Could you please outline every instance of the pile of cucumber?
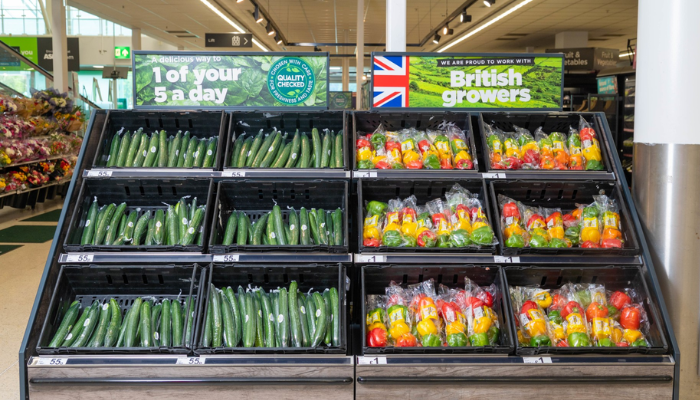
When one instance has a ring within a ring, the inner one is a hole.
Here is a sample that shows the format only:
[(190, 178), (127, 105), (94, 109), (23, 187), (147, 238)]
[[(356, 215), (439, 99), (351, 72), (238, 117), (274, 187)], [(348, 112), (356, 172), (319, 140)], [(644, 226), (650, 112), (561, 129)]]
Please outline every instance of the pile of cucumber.
[(188, 203), (189, 196), (184, 196), (175, 206), (167, 205), (167, 209), (148, 210), (144, 211), (139, 208), (135, 208), (128, 212), (126, 203), (99, 206), (97, 197), (95, 197), (88, 211), (80, 242), (81, 245), (95, 245), (118, 246), (132, 245), (136, 246), (173, 245), (190, 245), (196, 242), (199, 246), (203, 244), (203, 222), (206, 209), (205, 205), (197, 206), (196, 196)]
[(132, 136), (130, 132), (123, 133), (123, 127), (112, 139), (106, 167), (170, 167), (193, 168), (210, 168), (214, 166), (217, 148), (217, 137), (199, 139), (187, 132), (178, 131), (176, 135), (168, 137), (164, 129), (149, 136), (141, 127)]
[(80, 314), (80, 301), (74, 301), (69, 307), (48, 347), (90, 347), (94, 348), (133, 347), (179, 347), (191, 344), (195, 305), (190, 295), (184, 301), (164, 299), (156, 304), (155, 299), (135, 299), (123, 318), (119, 303), (113, 298), (103, 303), (97, 300)]
[(299, 292), (297, 282), (291, 281), (288, 289), (282, 287), (267, 294), (263, 288), (250, 288), (246, 290), (239, 286), (236, 294), (230, 286), (224, 289), (218, 289), (212, 284), (210, 285), (205, 326), (201, 343), (203, 347), (257, 347), (274, 348), (297, 347), (340, 346), (340, 310), (338, 292), (336, 288), (325, 289), (322, 293), (316, 292), (305, 294)]
[(235, 139), (229, 167), (236, 168), (250, 167), (250, 168), (344, 168), (343, 145), (343, 130), (339, 131), (337, 135), (332, 131), (326, 129), (324, 133), (319, 133), (318, 129), (313, 128), (310, 137), (305, 133), (301, 133), (297, 130), (291, 141), (285, 144), (288, 134), (275, 130), (266, 136), (261, 129), (256, 136), (248, 135), (244, 133)]
[(234, 244), (234, 236), (237, 245), (280, 245), (284, 246), (309, 245), (319, 245), (340, 246), (344, 245), (343, 230), (343, 211), (339, 208), (332, 212), (313, 208), (308, 211), (303, 207), (299, 209), (299, 214), (293, 209), (289, 209), (288, 224), (282, 220), (281, 206), (275, 205), (271, 211), (264, 215), (252, 224), (248, 215), (242, 211), (233, 211), (228, 218), (224, 232), (222, 244), (227, 246)]

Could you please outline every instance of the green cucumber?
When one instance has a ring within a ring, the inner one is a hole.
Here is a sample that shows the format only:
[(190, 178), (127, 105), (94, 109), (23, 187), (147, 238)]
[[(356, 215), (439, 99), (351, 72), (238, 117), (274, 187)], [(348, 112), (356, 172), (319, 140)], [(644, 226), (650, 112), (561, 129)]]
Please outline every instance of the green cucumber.
[(289, 296), (286, 288), (279, 288), (279, 315), (277, 316), (279, 328), (280, 347), (289, 347), (290, 342), (289, 335), (290, 330), (289, 313)]
[(133, 307), (128, 309), (120, 325), (118, 339), (115, 345), (115, 347), (124, 347), (124, 342), (126, 335), (127, 321), (129, 321), (130, 317), (133, 312)]
[(189, 131), (186, 131), (181, 139), (180, 146), (177, 157), (177, 167), (184, 167), (186, 159), (186, 155), (189, 144), (190, 139), (190, 135)]
[(306, 133), (303, 133), (301, 139), (301, 153), (298, 168), (309, 168), (309, 163), (312, 151), (311, 150), (311, 146), (310, 141)]
[(279, 133), (275, 131), (269, 134), (265, 139), (259, 149), (253, 160), (252, 164), (246, 165), (255, 168), (259, 168), (264, 158), (268, 153), (272, 151), (272, 143)]
[(126, 328), (124, 340), (124, 347), (135, 347), (137, 332), (139, 326), (141, 306), (143, 301), (140, 297), (135, 299), (132, 305), (132, 311), (127, 319), (124, 323), (127, 325)]
[(280, 155), (276, 160), (271, 167), (274, 168), (283, 168), (290, 156), (290, 155), (292, 148), (293, 142), (289, 142), (284, 146), (283, 150)]
[(78, 319), (73, 325), (70, 331), (66, 336), (64, 340), (61, 345), (61, 347), (70, 347), (79, 337), (81, 332), (85, 326), (85, 322), (88, 318), (93, 305), (91, 305), (84, 309), (83, 312)]
[(135, 226), (132, 244), (137, 246), (141, 244), (141, 239), (143, 235), (148, 229), (148, 225), (151, 218), (151, 214), (150, 209), (143, 214), (139, 218)]
[(123, 241), (131, 243), (133, 241), (133, 237), (137, 221), (138, 213), (136, 210), (132, 210), (129, 214), (126, 220), (126, 224), (123, 235), (125, 240)]
[(105, 235), (104, 244), (107, 245), (111, 245), (114, 240), (117, 236), (119, 231), (119, 225), (121, 221), (123, 215), (126, 208), (126, 203), (123, 202), (117, 207), (109, 223), (106, 236)]
[(299, 239), (300, 239), (299, 243), (302, 245), (311, 245), (310, 236), (310, 231), (309, 216), (307, 210), (303, 207), (301, 207), (299, 215)]
[(334, 152), (335, 160), (335, 168), (344, 168), (343, 142), (343, 130), (340, 130), (335, 138)]
[(155, 216), (149, 220), (147, 233), (144, 244), (146, 246), (150, 246), (154, 245), (155, 223), (156, 221)]
[(335, 168), (335, 134), (333, 130), (331, 130), (330, 133), (329, 157), (329, 158), (327, 167), (331, 168)]
[(154, 132), (151, 136), (147, 148), (147, 154), (142, 166), (145, 167), (150, 167), (157, 166), (157, 162), (156, 158), (160, 147), (159, 145), (160, 141), (158, 132)]
[(330, 212), (326, 212), (326, 225), (325, 225), (328, 243), (329, 245), (333, 245), (334, 243), (334, 233), (333, 226), (332, 215)]
[(318, 292), (313, 292), (313, 300), (315, 304), (316, 308), (315, 317), (316, 315), (316, 323), (315, 321), (316, 328), (312, 338), (311, 347), (316, 347), (320, 345), (323, 341), (325, 336), (327, 324), (327, 314), (323, 298)]
[(313, 156), (314, 160), (313, 164), (313, 168), (321, 168), (322, 164), (322, 149), (320, 136), (317, 128), (313, 128), (312, 131)]
[(239, 153), (235, 167), (240, 168), (244, 167), (248, 159), (246, 155), (250, 153), (251, 146), (255, 143), (252, 136), (245, 139), (242, 146), (239, 151)]
[(227, 221), (225, 230), (222, 244), (227, 246), (232, 244), (235, 233), (238, 226), (238, 212), (233, 211), (230, 215)]
[(338, 290), (334, 287), (330, 287), (331, 312), (332, 334), (332, 346), (340, 346), (340, 310)]
[(101, 307), (99, 314), (99, 321), (95, 332), (92, 337), (89, 341), (87, 347), (101, 347), (103, 344), (105, 335), (106, 335), (111, 314), (110, 313), (110, 306), (109, 302), (105, 302)]
[(305, 301), (306, 309), (306, 314), (309, 330), (310, 342), (310, 346), (313, 339), (316, 329), (317, 329), (316, 324), (316, 308), (315, 303), (311, 294), (306, 297), (306, 303)]
[(338, 207), (332, 214), (333, 227), (333, 231), (334, 245), (336, 246), (340, 246), (344, 245), (343, 230), (343, 219), (342, 210)]
[[(127, 162), (131, 159), (131, 163), (126, 166), (133, 167), (142, 167), (146, 158), (148, 154), (149, 136), (143, 132), (139, 136), (139, 140), (137, 144), (136, 141), (136, 136), (132, 141), (132, 149), (135, 143), (136, 143), (136, 150), (133, 158), (128, 159)], [(131, 157), (131, 148), (129, 154)]]
[(192, 336), (194, 333), (195, 300), (189, 295), (186, 301), (185, 313), (183, 315), (185, 322), (185, 343), (186, 347), (190, 347), (192, 343)]
[(177, 236), (178, 240), (184, 236), (187, 230), (187, 227), (189, 223), (189, 215), (187, 207), (185, 201), (184, 197), (180, 199), (180, 200), (175, 208), (177, 213), (176, 218), (176, 224)]
[[(155, 221), (153, 239), (153, 245), (164, 245), (165, 229), (164, 225), (165, 223), (165, 214), (162, 209), (158, 209), (155, 214)], [(169, 205), (169, 209), (171, 208)]]
[(233, 337), (231, 341), (233, 343), (231, 347), (236, 347), (241, 339), (242, 331), (241, 312), (240, 307), (232, 288), (230, 286), (223, 290), (225, 299), (229, 302), (233, 319), (232, 321), (233, 325)]
[(294, 347), (303, 347), (303, 339), (302, 334), (297, 296), (298, 296), (298, 287), (296, 281), (291, 281), (289, 288), (289, 316), (291, 344)]
[(253, 302), (255, 309), (254, 313), (256, 330), (255, 333), (255, 347), (265, 347), (264, 342), (264, 330), (263, 323), (261, 295), (259, 290), (255, 290), (255, 292), (251, 293), (253, 297)]
[(167, 167), (177, 167), (178, 157), (180, 152), (180, 148), (182, 137), (182, 132), (178, 131), (174, 138), (171, 141), (171, 146), (168, 154)]
[(118, 223), (117, 237), (121, 236), (123, 237), (125, 230), (126, 226), (126, 222), (127, 216), (124, 214), (122, 214), (119, 224)]
[(201, 168), (206, 154), (207, 144), (208, 144), (207, 140), (203, 138), (199, 142), (198, 147), (194, 155), (193, 167), (197, 168)]
[(291, 242), (291, 232), (289, 226), (286, 224), (284, 224), (285, 239), (287, 244), (290, 244)]
[(162, 312), (161, 321), (159, 329), (159, 338), (161, 346), (168, 347), (172, 347), (172, 335), (171, 331), (172, 325), (172, 313), (171, 309), (172, 305), (170, 299), (164, 299), (162, 302)]
[(280, 132), (276, 132), (275, 137), (271, 145), (259, 166), (261, 168), (266, 168), (270, 166), (274, 160), (278, 150), (281, 145), (282, 141), (282, 135)]
[(131, 145), (132, 140), (131, 139), (131, 135), (128, 130), (121, 139), (121, 141), (117, 155), (117, 157), (115, 161), (114, 166), (119, 167), (123, 167), (126, 165), (126, 161), (128, 156), (129, 149)]
[(141, 307), (140, 316), (140, 343), (141, 347), (152, 347), (153, 343), (152, 329), (151, 310), (151, 303), (148, 301), (142, 303)]
[(217, 137), (211, 137), (207, 145), (205, 156), (202, 165), (203, 168), (209, 168), (213, 167), (213, 162), (214, 164), (217, 149), (218, 139)]
[(279, 293), (275, 292), (271, 292), (270, 295), (271, 304), (272, 304), (273, 321), (275, 333), (275, 347), (281, 347), (280, 339), (279, 334), (280, 326), (277, 318), (280, 314), (279, 303)]
[(121, 310), (116, 300), (113, 297), (109, 302), (109, 306), (111, 315), (108, 328), (105, 335), (103, 343), (103, 347), (113, 347), (116, 345), (119, 335), (119, 329), (122, 324), (122, 317)]
[(212, 314), (213, 312), (210, 300), (207, 308), (204, 331), (202, 338), (202, 347), (211, 347), (212, 325)]
[(302, 347), (310, 347), (311, 339), (309, 333), (309, 328), (307, 319), (305, 303), (304, 304), (303, 294), (300, 293), (297, 299), (297, 307), (299, 314), (302, 338)]
[(301, 144), (301, 136), (298, 129), (297, 129), (292, 141), (292, 145), (291, 147), (290, 154), (283, 168), (293, 168), (299, 160), (300, 156), (299, 152)]
[(264, 230), (267, 225), (268, 214), (264, 214), (255, 224), (253, 231), (253, 234), (251, 240), (251, 245), (261, 245), (262, 241), (263, 233)]
[(118, 157), (119, 149), (121, 137), (118, 131), (113, 137), (111, 142), (110, 149), (106, 163), (106, 167), (111, 167), (116, 165)]
[(328, 245), (328, 239), (326, 219), (326, 215), (325, 210), (319, 208), (316, 212), (316, 220), (318, 227), (318, 231), (320, 243), (324, 245)]
[(264, 343), (265, 347), (275, 347), (275, 316), (274, 318), (271, 302), (269, 295), (265, 293), (261, 287), (262, 295), (262, 306), (264, 325)]
[(186, 151), (184, 163), (183, 167), (188, 168), (192, 168), (194, 164), (195, 158), (195, 153), (198, 147), (198, 137), (192, 137), (189, 141), (189, 143)]
[[(159, 134), (159, 149), (157, 165), (159, 167), (167, 167), (170, 154), (168, 150), (168, 142), (167, 135), (165, 130), (161, 130)], [(170, 150), (172, 150), (172, 144), (170, 144)]]
[(265, 235), (267, 238), (268, 245), (277, 245), (278, 243), (277, 239), (276, 238), (276, 234), (274, 228), (274, 224), (271, 211), (267, 213), (268, 217), (266, 221), (266, 228), (265, 226), (266, 231)]
[(290, 236), (289, 245), (298, 245), (299, 243), (300, 229), (298, 217), (296, 211), (293, 209), (291, 209), (288, 216), (289, 224)]
[[(243, 326), (243, 346), (247, 348), (253, 347), (255, 343), (256, 324), (256, 317), (254, 313), (255, 309), (253, 298), (253, 293), (247, 292), (242, 296), (244, 300), (240, 302), (245, 303), (245, 308), (243, 312), (244, 319)], [(241, 289), (239, 287), (239, 293)], [(241, 297), (239, 294), (239, 298)]]
[(241, 212), (238, 219), (237, 245), (241, 246), (246, 245), (247, 241), (248, 233), (248, 228), (250, 224), (249, 217), (243, 212)]
[(233, 315), (230, 302), (222, 290), (221, 303), (221, 310), (224, 333), (223, 335), (224, 339), (224, 343), (225, 347), (235, 347), (237, 343), (234, 343), (235, 337), (234, 328)]
[(328, 167), (330, 156), (331, 133), (327, 131), (324, 135), (322, 142), (321, 155), (321, 163), (320, 167), (323, 168)]
[(280, 205), (273, 206), (272, 215), (274, 227), (275, 236), (278, 244), (283, 246), (287, 244), (284, 229), (284, 224), (282, 218)]
[(332, 342), (332, 332), (331, 319), (333, 314), (331, 312), (331, 305), (330, 292), (327, 288), (322, 295), (324, 302), (325, 309), (327, 318), (326, 319), (326, 331), (324, 337), (324, 341), (326, 345), (330, 345)]
[(50, 342), (49, 341), (48, 347), (59, 347), (73, 327), (75, 322), (78, 316), (80, 309), (80, 301), (75, 301), (71, 303), (71, 304), (65, 314), (54, 336)]
[(97, 198), (95, 197), (89, 209), (87, 214), (87, 218), (85, 222), (81, 239), (80, 244), (85, 245), (90, 244), (94, 235), (97, 216), (99, 207), (98, 205)]
[(309, 225), (311, 229), (313, 240), (316, 245), (318, 245), (322, 244), (320, 237), (319, 229), (316, 216), (317, 214), (317, 210), (312, 208), (309, 213)]
[(237, 166), (237, 162), (240, 156), (240, 151), (242, 147), (244, 142), (243, 137), (245, 133), (244, 134), (236, 138), (233, 143), (233, 149), (232, 149), (230, 161), (229, 166), (231, 167), (235, 167)]
[(135, 132), (131, 138), (129, 138), (127, 133), (122, 141), (122, 148), (126, 148), (124, 153), (122, 155), (120, 150), (120, 154), (118, 160), (118, 167), (132, 167), (138, 151), (141, 144), (141, 138), (143, 134), (141, 128)]
[(116, 205), (113, 203), (107, 206), (103, 215), (102, 220), (98, 224), (96, 230), (93, 244), (97, 245), (101, 245), (107, 233), (107, 229), (117, 208)]
[(198, 232), (201, 224), (203, 220), (205, 210), (205, 206), (199, 206), (195, 212), (192, 220), (188, 224), (185, 236), (181, 238), (180, 243), (181, 245), (186, 246), (191, 245), (194, 241), (196, 232)]
[(264, 140), (264, 134), (262, 128), (254, 139), (250, 147), (245, 155), (246, 159), (243, 166), (251, 167), (254, 161), (254, 159), (258, 152)]
[(210, 292), (209, 299), (210, 303), (209, 305), (212, 309), (212, 347), (216, 348), (221, 347), (222, 343), (222, 320), (220, 300), (221, 300), (214, 285), (210, 283)]
[(181, 306), (178, 300), (173, 300), (171, 304), (171, 308), (172, 340), (172, 347), (183, 347), (183, 319)]
[(163, 306), (162, 307), (162, 303), (156, 305), (152, 307), (151, 316), (151, 322), (150, 326), (151, 330), (150, 335), (153, 347), (160, 347), (159, 332), (159, 324)]
[(100, 306), (99, 302), (95, 300), (89, 310), (89, 314), (87, 318), (83, 323), (83, 328), (80, 332), (78, 338), (68, 347), (87, 347), (88, 341), (93, 333), (99, 319)]

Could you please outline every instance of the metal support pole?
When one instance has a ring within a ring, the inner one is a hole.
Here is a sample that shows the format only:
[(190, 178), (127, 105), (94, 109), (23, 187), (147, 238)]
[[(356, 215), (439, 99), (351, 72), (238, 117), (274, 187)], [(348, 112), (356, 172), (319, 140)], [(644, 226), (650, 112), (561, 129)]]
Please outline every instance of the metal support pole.
[[(349, 91), (349, 68), (350, 64), (348, 59), (350, 58), (344, 57), (342, 61), (342, 90), (346, 92)], [(348, 40), (349, 33), (348, 30), (345, 30), (344, 35), (344, 40), (347, 44)], [(343, 48), (343, 53), (345, 54), (347, 48)]]
[(112, 79), (112, 108), (117, 110), (118, 106), (118, 96), (117, 83), (117, 79)]
[(666, 0), (661, 7), (656, 0), (640, 0), (638, 12), (638, 48), (635, 115), (634, 175), (633, 192), (650, 247), (651, 254), (681, 354), (680, 363), (680, 376), (676, 377), (680, 385), (679, 399), (700, 398), (699, 357), (699, 341), (700, 267), (697, 262), (700, 258), (700, 170), (696, 167), (700, 161), (700, 137), (689, 125), (689, 121), (697, 110), (700, 81), (687, 73), (687, 67), (700, 63), (700, 53), (688, 50), (700, 48), (700, 24), (696, 23), (700, 11), (700, 3), (696, 0)]
[(362, 87), (364, 71), (364, 0), (357, 0), (357, 36), (356, 43), (357, 41), (356, 58), (356, 110), (362, 110)]
[(406, 0), (386, 0), (386, 52), (406, 52)]
[(133, 28), (132, 30), (131, 45), (131, 52), (135, 51), (140, 50), (142, 49), (141, 36), (141, 29), (139, 28)]
[(51, 8), (52, 16), (51, 20), (52, 24), (53, 72), (53, 87), (62, 92), (68, 92), (68, 72), (66, 22), (66, 7), (62, 0), (51, 0), (52, 7)]

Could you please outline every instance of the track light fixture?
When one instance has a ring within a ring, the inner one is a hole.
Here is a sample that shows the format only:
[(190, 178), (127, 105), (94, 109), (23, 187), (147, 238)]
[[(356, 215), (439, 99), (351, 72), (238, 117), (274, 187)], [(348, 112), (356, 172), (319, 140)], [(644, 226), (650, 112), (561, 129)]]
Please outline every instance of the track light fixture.
[(275, 31), (268, 21), (266, 28), (268, 36), (276, 35), (274, 34), (276, 33)]
[(441, 36), (439, 34), (435, 34), (434, 39), (433, 37), (433, 42), (434, 44), (438, 44), (440, 40)]
[(472, 16), (467, 13), (467, 9), (465, 8), (461, 14), (460, 17), (460, 22), (465, 23), (467, 23), (472, 21)]
[(454, 32), (454, 30), (450, 28), (448, 24), (446, 24), (443, 28), (442, 33), (443, 31), (443, 36), (448, 35), (452, 35)]
[(283, 42), (281, 38), (277, 35), (275, 36), (275, 40), (279, 46), (280, 45), (283, 43)]
[(314, 47), (314, 51), (316, 52), (320, 52), (322, 51), (319, 47), (315, 46)]
[(488, 7), (490, 7), (495, 4), (495, 0), (483, 0), (484, 5)]
[(237, 0), (236, 3), (241, 3), (245, 0)]
[(256, 22), (256, 23), (260, 23), (263, 21), (263, 17), (260, 14), (259, 8), (257, 4), (256, 3), (253, 15)]

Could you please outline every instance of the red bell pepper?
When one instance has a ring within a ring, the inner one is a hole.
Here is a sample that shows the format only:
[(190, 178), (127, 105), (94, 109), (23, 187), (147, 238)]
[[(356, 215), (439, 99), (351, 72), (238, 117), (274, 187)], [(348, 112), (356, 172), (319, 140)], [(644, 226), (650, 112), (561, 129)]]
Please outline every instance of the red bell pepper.
[(373, 166), (378, 169), (391, 169), (391, 167), (389, 163), (383, 160), (379, 161)]
[(397, 347), (415, 347), (417, 346), (417, 342), (416, 338), (413, 334), (409, 333), (405, 333), (398, 338), (395, 345)]
[(417, 237), (417, 243), (419, 247), (435, 247), (437, 239), (437, 235), (433, 232), (429, 230), (423, 230)]
[(641, 318), (641, 314), (639, 309), (632, 306), (623, 308), (620, 314), (620, 324), (623, 328), (628, 329), (632, 329), (636, 330), (639, 329)]
[(486, 291), (482, 291), (477, 294), (477, 296), (485, 305), (489, 307), (493, 307), (493, 298), (492, 294)]
[(556, 347), (569, 347), (568, 342), (565, 338), (564, 340), (562, 340), (558, 343), (557, 343)]
[(356, 144), (356, 146), (359, 150), (359, 148), (370, 147), (371, 149), (371, 144), (368, 140), (362, 139), (357, 139)]
[(363, 246), (368, 247), (379, 247), (380, 245), (380, 240), (378, 239), (364, 239), (363, 242)]
[(423, 167), (423, 165), (421, 161), (419, 160), (414, 160), (416, 161), (411, 161), (407, 163), (405, 165), (407, 169), (422, 169)]
[(574, 301), (569, 301), (563, 309), (562, 309), (560, 313), (562, 317), (562, 318), (566, 318), (570, 313), (577, 313), (583, 315), (584, 313), (583, 308), (578, 302)]
[(568, 213), (562, 216), (564, 227), (567, 228), (574, 226), (578, 224), (578, 220), (572, 215)]
[(512, 217), (520, 219), (521, 218), (519, 210), (516, 203), (514, 202), (510, 202), (503, 205), (503, 217), (506, 218)]
[(385, 148), (387, 151), (388, 152), (392, 150), (401, 150), (401, 146), (400, 143), (391, 141), (387, 141), (385, 145)]
[(600, 247), (597, 243), (590, 241), (586, 241), (581, 244), (581, 248), (600, 248)]
[(527, 314), (528, 311), (532, 309), (538, 309), (538, 304), (531, 300), (528, 300), (522, 305), (520, 310), (520, 314)]
[(621, 309), (626, 306), (630, 304), (631, 304), (631, 298), (626, 294), (622, 292), (618, 291), (616, 291), (611, 295), (610, 299), (610, 303), (618, 309)]
[[(466, 170), (464, 169), (469, 170), (473, 169), (473, 162), (470, 160), (465, 159), (461, 159), (457, 161), (456, 167), (457, 169)], [(496, 169), (498, 168), (493, 168)]]
[(379, 328), (375, 328), (367, 334), (367, 345), (370, 347), (385, 347), (387, 343), (387, 332), (383, 329)]
[(622, 248), (622, 241), (619, 239), (604, 239), (601, 244), (603, 248)]
[(567, 301), (564, 297), (557, 293), (552, 296), (552, 304), (549, 308), (549, 310), (561, 310), (566, 306), (567, 302)]
[(546, 224), (544, 217), (538, 214), (534, 214), (528, 219), (526, 227), (527, 225), (528, 230), (538, 228), (543, 228), (547, 225)]
[(452, 161), (448, 158), (441, 158), (440, 161), (440, 168), (443, 169), (453, 169), (451, 162)]
[(625, 342), (620, 342), (615, 344), (617, 345), (615, 346), (620, 347), (629, 347), (629, 344)]
[(466, 302), (466, 306), (467, 308), (471, 306), (473, 310), (474, 309), (484, 306), (485, 303), (480, 299), (476, 297), (467, 297)]

